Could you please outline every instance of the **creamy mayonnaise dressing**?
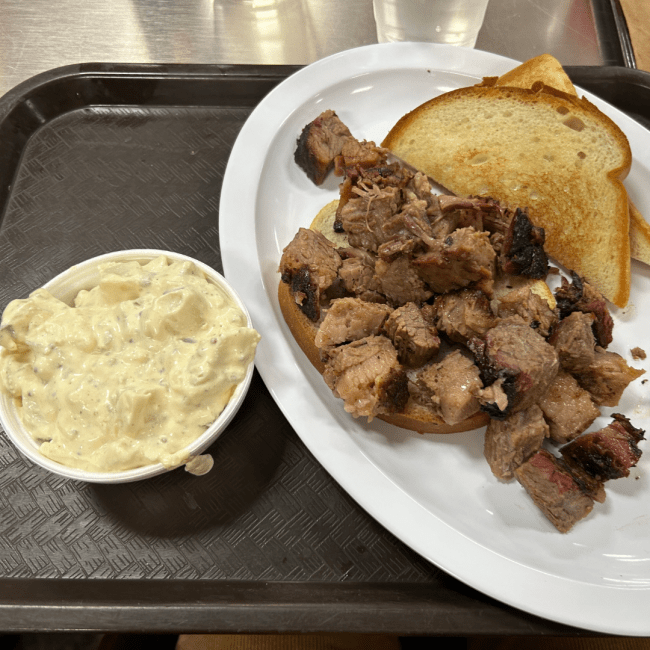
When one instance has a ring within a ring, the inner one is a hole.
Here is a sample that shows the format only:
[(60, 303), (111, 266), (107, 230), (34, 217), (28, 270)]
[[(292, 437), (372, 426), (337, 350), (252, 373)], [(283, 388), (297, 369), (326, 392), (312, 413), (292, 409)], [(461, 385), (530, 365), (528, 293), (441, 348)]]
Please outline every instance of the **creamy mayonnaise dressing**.
[(65, 465), (91, 471), (121, 471), (160, 462), (170, 468), (189, 460), (184, 448), (202, 434), (217, 418), (244, 377), (255, 353), (260, 334), (248, 327), (245, 315), (224, 289), (207, 280), (203, 273), (190, 261), (171, 261), (162, 255), (143, 266), (135, 261), (103, 265), (99, 285), (89, 291), (80, 291), (71, 307), (39, 288), (26, 299), (11, 301), (3, 314), (0, 330), (0, 389), (14, 398), (25, 427), (40, 445), (41, 454)]

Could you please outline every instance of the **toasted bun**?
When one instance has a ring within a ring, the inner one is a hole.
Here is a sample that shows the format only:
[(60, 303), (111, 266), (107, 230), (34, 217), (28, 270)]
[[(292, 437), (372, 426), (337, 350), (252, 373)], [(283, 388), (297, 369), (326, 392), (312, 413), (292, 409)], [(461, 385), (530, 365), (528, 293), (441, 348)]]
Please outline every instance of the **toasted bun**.
[(348, 247), (348, 243), (347, 234), (334, 231), (334, 223), (339, 202), (337, 198), (324, 206), (319, 212), (313, 220), (310, 226), (311, 229), (319, 231), (338, 247)]
[(631, 151), (626, 137), (611, 120), (586, 100), (559, 91), (549, 92), (509, 87), (480, 85), (448, 92), (427, 102), (402, 118), (392, 129), (382, 144), (400, 158), (429, 175), (437, 183), (458, 196), (490, 196), (510, 206), (527, 207), (532, 221), (546, 230), (546, 250), (556, 261), (586, 278), (617, 306), (625, 306), (629, 298), (630, 282), (630, 251), (628, 197), (622, 181), (631, 166)]
[[(378, 418), (396, 426), (421, 433), (447, 434), (471, 430), (485, 426), (489, 420), (489, 416), (481, 412), (459, 423), (452, 425), (448, 424), (432, 411), (410, 400), (403, 413), (388, 415), (379, 415)], [(318, 331), (318, 325), (307, 318), (296, 304), (288, 284), (280, 281), (278, 289), (278, 298), (281, 311), (292, 335), (302, 351), (317, 370), (322, 374), (325, 367), (321, 359), (319, 351), (315, 344), (315, 338)], [(334, 200), (322, 208), (311, 223), (311, 228), (319, 231), (339, 247), (348, 247), (347, 235), (335, 232), (333, 226), (335, 220), (338, 200)]]
[(526, 61), (495, 80), (495, 85), (499, 86), (524, 88), (531, 89), (535, 84), (540, 83), (569, 94), (577, 96), (574, 86), (558, 60), (550, 54), (543, 54)]

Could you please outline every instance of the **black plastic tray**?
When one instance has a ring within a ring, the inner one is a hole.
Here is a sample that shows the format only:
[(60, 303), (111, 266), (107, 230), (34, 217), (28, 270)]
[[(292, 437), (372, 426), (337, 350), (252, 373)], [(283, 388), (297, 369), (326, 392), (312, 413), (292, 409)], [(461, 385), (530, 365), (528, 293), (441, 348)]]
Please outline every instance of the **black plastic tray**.
[[(225, 434), (211, 449), (216, 467), (200, 479), (178, 470), (140, 483), (108, 486), (83, 484), (58, 478), (22, 459), (5, 436), (0, 436), (0, 630), (9, 631), (95, 630), (157, 632), (332, 631), (454, 635), (485, 634), (572, 634), (581, 632), (523, 613), (476, 592), (420, 558), (360, 509), (313, 458), (285, 420), (256, 373), (245, 404)], [(253, 107), (295, 68), (242, 66), (146, 66), (91, 64), (56, 69), (23, 83), (0, 100), (0, 309), (76, 262), (112, 250), (141, 247), (171, 249), (190, 255), (221, 271), (217, 204), (231, 146)], [(610, 73), (606, 98), (648, 119), (648, 104), (636, 98), (650, 90), (648, 76), (618, 68)], [(595, 92), (605, 70), (571, 69), (573, 81)]]

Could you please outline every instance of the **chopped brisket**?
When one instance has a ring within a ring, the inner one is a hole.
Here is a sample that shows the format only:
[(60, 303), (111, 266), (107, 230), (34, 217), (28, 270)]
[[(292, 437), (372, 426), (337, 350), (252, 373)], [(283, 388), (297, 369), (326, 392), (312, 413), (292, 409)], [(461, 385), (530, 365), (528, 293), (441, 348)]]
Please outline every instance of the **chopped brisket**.
[(478, 369), (471, 360), (464, 356), (459, 350), (455, 350), (437, 363), (428, 365), (418, 372), (416, 377), (408, 387), (415, 400), (424, 405), (432, 408), (448, 424), (456, 424), (474, 415), (481, 409), (476, 394), (482, 387)]
[(477, 231), (472, 228), (460, 228), (449, 235), (443, 240), (434, 240), (430, 246), (428, 251), (415, 257), (413, 264), (434, 293), (443, 293), (467, 287), (471, 285), (483, 291), (490, 297), (492, 293), (496, 254), (490, 243), (487, 233)]
[(576, 380), (571, 374), (560, 370), (551, 384), (544, 396), (540, 399), (539, 404), (549, 425), (550, 439), (557, 444), (564, 444), (572, 440), (585, 431), (601, 413), (593, 402), (588, 392), (581, 388)]
[(338, 271), (339, 277), (344, 287), (349, 293), (369, 302), (385, 302), (385, 298), (381, 292), (381, 286), (375, 275), (375, 256), (362, 249), (347, 247), (349, 248), (337, 249), (342, 259), (342, 264)]
[(502, 409), (496, 404), (483, 404), (482, 408), (492, 417), (502, 419), (510, 413), (522, 410), (535, 403), (542, 397), (555, 377), (559, 368), (557, 353), (542, 337), (531, 328), (522, 323), (506, 321), (501, 321), (485, 335), (484, 339), (473, 339), (467, 344), (474, 354), (483, 382), (487, 386), (498, 380), (502, 380), (501, 388), (508, 398), (507, 409)]
[(564, 463), (542, 448), (514, 471), (516, 478), (525, 489), (542, 512), (560, 532), (566, 533), (580, 520), (589, 514), (593, 507), (593, 499), (586, 494)]
[(313, 121), (305, 126), (298, 139), (294, 158), (296, 162), (313, 182), (318, 185), (322, 184), (330, 170), (334, 167), (334, 160), (341, 154), (344, 144), (353, 137), (349, 130), (332, 110), (326, 110)]
[(560, 321), (549, 338), (549, 342), (554, 346), (559, 356), (561, 367), (568, 372), (578, 374), (587, 368), (594, 362), (596, 342), (593, 333), (592, 325), (595, 319), (594, 314), (577, 311), (571, 313)]
[(437, 209), (433, 205), (429, 212), (433, 231), (436, 238), (443, 239), (459, 228), (471, 227), (478, 231), (484, 230), (484, 219), (486, 215), (497, 209), (492, 199), (472, 198), (464, 198), (451, 195), (441, 195), (436, 197)]
[(335, 169), (335, 173), (340, 176), (346, 176), (353, 179), (364, 173), (364, 170), (372, 169), (376, 170), (389, 169), (394, 169), (388, 166), (386, 158), (387, 152), (371, 141), (360, 141), (354, 138), (349, 138), (344, 141), (340, 154), (334, 162)]
[(386, 225), (390, 224), (391, 218), (399, 212), (403, 201), (401, 188), (393, 187), (380, 188), (376, 185), (371, 187), (361, 186), (353, 187), (353, 195), (342, 208), (339, 215), (342, 229), (348, 236), (348, 240), (351, 246), (362, 248), (374, 252), (378, 249), (379, 245), (398, 234), (399, 230), (393, 228), (386, 233)]
[(547, 337), (554, 326), (558, 321), (557, 313), (549, 305), (545, 299), (532, 291), (530, 284), (525, 284), (501, 296), (498, 301), (497, 314), (502, 318), (510, 318), (517, 317), (534, 329), (543, 337)]
[(541, 447), (544, 440), (548, 435), (549, 428), (544, 419), (542, 411), (537, 405), (533, 405), (528, 408), (513, 414), (501, 421), (491, 419), (487, 427), (484, 444), (484, 454), (494, 475), (501, 480), (509, 480), (513, 478), (515, 469), (519, 466)]
[(628, 366), (625, 360), (616, 353), (605, 350), (597, 346), (595, 350), (595, 357), (591, 364), (576, 375), (579, 384), (590, 393), (591, 397), (597, 405), (613, 407), (617, 406), (626, 387), (635, 379), (642, 375), (645, 371)]
[(636, 465), (642, 454), (638, 446), (639, 442), (644, 439), (644, 431), (633, 427), (628, 418), (618, 414), (614, 414), (612, 423), (599, 431), (588, 433), (572, 441), (560, 450), (563, 457), (570, 467), (579, 467), (589, 475), (600, 481), (628, 477), (630, 468)]
[(496, 325), (497, 319), (492, 312), (489, 300), (483, 292), (475, 289), (465, 289), (457, 292), (453, 292), (437, 296), (433, 304), (433, 319), (438, 329), (446, 334), (452, 341), (463, 344), (473, 338), (483, 338), (488, 330)]
[(398, 357), (401, 363), (408, 367), (419, 367), (435, 358), (440, 348), (440, 340), (434, 327), (426, 321), (421, 309), (414, 302), (410, 302), (392, 312), (385, 323), (385, 329), (398, 352)]
[(613, 321), (608, 309), (604, 298), (601, 293), (572, 270), (571, 274), (572, 282), (570, 283), (563, 276), (561, 285), (555, 292), (557, 303), (561, 318), (568, 316), (571, 312), (578, 311), (594, 314), (595, 319), (593, 325), (594, 333), (597, 344), (604, 349), (612, 342)]
[(421, 304), (430, 298), (433, 294), (413, 266), (409, 257), (403, 255), (391, 262), (387, 262), (381, 259), (377, 260), (375, 268), (375, 276), (380, 284), (382, 292), (391, 304), (398, 306), (411, 302)]
[(548, 273), (548, 258), (544, 249), (545, 235), (544, 229), (533, 225), (525, 211), (517, 208), (510, 222), (502, 247), (500, 260), (503, 271), (511, 275), (523, 275), (531, 278), (544, 279)]
[(393, 188), (400, 191), (404, 189), (413, 177), (412, 173), (395, 163), (385, 163), (378, 167), (366, 168), (361, 166), (351, 167), (345, 170), (346, 175), (340, 187), (339, 202), (334, 223), (334, 229), (338, 232), (345, 232), (342, 219), (343, 211), (350, 199), (357, 198), (370, 190), (380, 192), (387, 188)]
[(408, 388), (408, 379), (397, 358), (397, 352), (389, 339), (382, 335), (368, 337), (333, 349), (326, 363), (323, 375), (325, 381), (336, 396), (344, 400), (344, 409), (355, 417), (364, 416), (370, 420), (377, 415), (401, 412), (405, 407), (409, 397)]
[(357, 298), (341, 298), (331, 302), (329, 307), (315, 337), (315, 346), (323, 352), (334, 346), (371, 336), (379, 334), (386, 320), (393, 310), (388, 305), (362, 301)]
[(335, 247), (322, 233), (310, 229), (300, 228), (293, 240), (285, 247), (280, 263), (279, 270), (283, 282), (290, 284), (296, 302), (306, 316), (315, 322), (320, 318), (320, 297), (337, 279), (337, 274), (342, 261)]

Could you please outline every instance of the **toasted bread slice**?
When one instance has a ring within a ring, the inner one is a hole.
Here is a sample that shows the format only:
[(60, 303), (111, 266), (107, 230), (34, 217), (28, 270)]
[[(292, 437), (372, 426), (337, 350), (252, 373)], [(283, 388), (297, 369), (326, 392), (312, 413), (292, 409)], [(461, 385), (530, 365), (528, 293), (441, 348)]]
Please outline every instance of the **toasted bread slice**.
[(629, 203), (630, 215), (630, 232), (631, 254), (633, 258), (650, 265), (650, 225), (632, 202)]
[[(578, 93), (559, 61), (549, 54), (543, 54), (521, 64), (505, 74), (498, 78), (486, 79), (484, 83), (490, 85), (526, 88), (532, 89), (535, 84), (541, 83), (549, 87), (560, 90), (577, 97)], [(636, 207), (630, 201), (630, 228), (631, 254), (633, 258), (650, 265), (650, 226)]]
[(573, 84), (558, 60), (550, 54), (543, 54), (526, 61), (495, 80), (494, 85), (499, 86), (524, 88), (531, 89), (535, 84), (540, 82), (548, 86), (569, 94), (578, 96)]
[(476, 86), (455, 90), (430, 100), (402, 118), (392, 129), (382, 144), (400, 158), (429, 175), (440, 185), (458, 196), (489, 196), (509, 206), (527, 207), (532, 221), (546, 230), (546, 251), (558, 262), (589, 280), (613, 303), (622, 307), (628, 303), (630, 284), (630, 250), (628, 197), (622, 181), (631, 166), (631, 151), (626, 137), (614, 123), (587, 100), (557, 91), (552, 93), (500, 86)]

